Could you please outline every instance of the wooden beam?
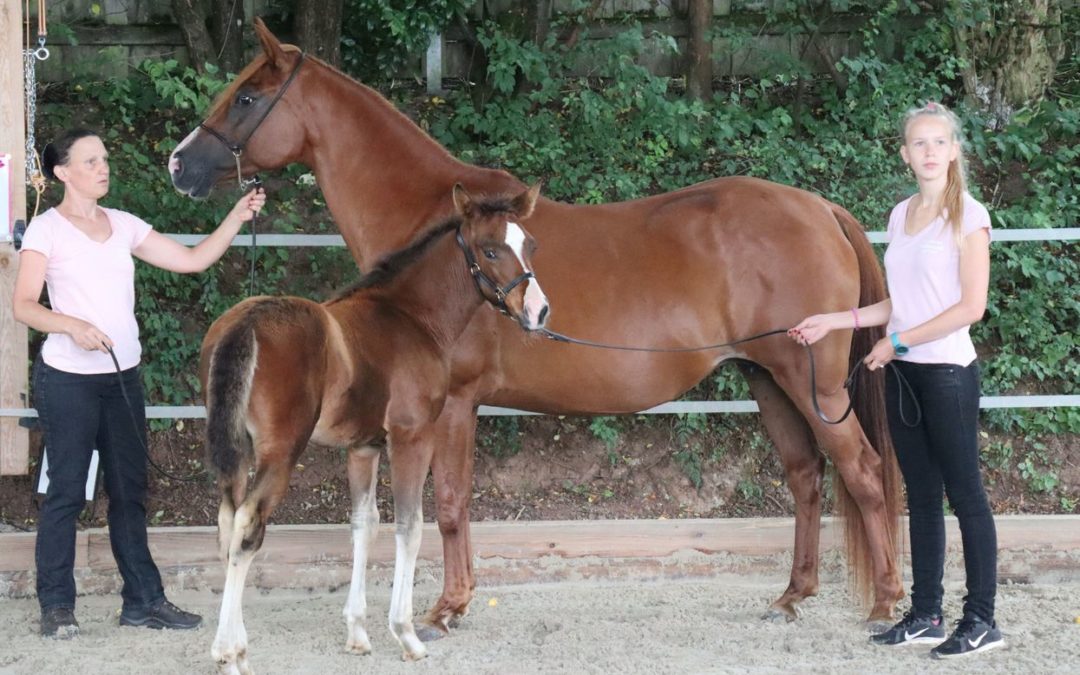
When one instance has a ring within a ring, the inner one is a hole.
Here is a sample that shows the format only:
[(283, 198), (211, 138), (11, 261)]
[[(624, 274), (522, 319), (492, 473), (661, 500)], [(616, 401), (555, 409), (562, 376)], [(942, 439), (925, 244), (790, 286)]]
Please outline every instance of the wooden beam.
[[(0, 199), (11, 200), (10, 220), (26, 219), (25, 166), (25, 140), (22, 15), (21, 2), (4, 2), (0, 8), (0, 154), (10, 154), (12, 159), (10, 170), (11, 186), (0, 186)], [(14, 321), (11, 306), (11, 299), (18, 266), (18, 255), (9, 237), (12, 222), (0, 223), (0, 408), (21, 408), (27, 406), (27, 382), (28, 334), (25, 326)], [(0, 417), (0, 475), (25, 475), (29, 469), (29, 443), (27, 430), (19, 426), (16, 418)]]
[[(496, 522), (480, 522), (471, 524), (477, 577), (483, 585), (581, 579), (671, 578), (725, 574), (782, 577), (789, 572), (795, 521), (791, 518), (739, 518), (723, 519)], [(350, 530), (347, 524), (330, 525), (271, 525), (248, 578), (248, 585), (263, 588), (336, 588), (349, 582), (351, 562)], [(1073, 581), (1080, 579), (1074, 553), (1080, 552), (1080, 515), (1042, 516), (1009, 515), (996, 517), (1000, 582)], [(169, 587), (220, 589), (225, 581), (223, 567), (217, 558), (217, 541), (214, 527), (159, 527), (149, 529), (149, 547)], [(119, 580), (106, 529), (80, 531), (76, 548), (76, 575), (81, 593), (116, 592)], [(0, 597), (21, 597), (33, 592), (34, 533), (0, 533)], [(834, 518), (822, 519), (823, 572), (842, 579), (840, 532)], [(383, 524), (369, 558), (373, 575), (386, 580), (394, 559), (394, 525)], [(436, 575), (443, 561), (437, 525), (425, 523), (418, 565)], [(949, 551), (959, 554), (961, 543), (956, 518), (946, 518)], [(963, 574), (961, 555), (950, 555), (946, 573)]]

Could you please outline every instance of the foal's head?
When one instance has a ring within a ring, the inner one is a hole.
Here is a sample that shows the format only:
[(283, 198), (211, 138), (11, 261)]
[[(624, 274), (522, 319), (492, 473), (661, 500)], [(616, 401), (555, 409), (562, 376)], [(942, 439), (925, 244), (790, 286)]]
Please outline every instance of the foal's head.
[(453, 199), (456, 211), (461, 220), (459, 242), (464, 250), (479, 291), (485, 299), (514, 318), (527, 330), (536, 330), (545, 326), (549, 312), (548, 300), (532, 273), (531, 256), (536, 247), (534, 239), (518, 224), (530, 216), (539, 193), (539, 184), (509, 199), (474, 200), (461, 184), (456, 184), (453, 190)]
[(304, 103), (301, 81), (309, 70), (303, 67), (304, 59), (299, 49), (291, 45), (282, 45), (258, 18), (254, 25), (263, 51), (244, 68), (218, 98), (204, 122), (181, 141), (170, 156), (168, 167), (174, 185), (178, 191), (199, 198), (207, 196), (215, 183), (241, 174), (249, 175), (260, 169), (275, 169), (300, 159), (305, 146)]

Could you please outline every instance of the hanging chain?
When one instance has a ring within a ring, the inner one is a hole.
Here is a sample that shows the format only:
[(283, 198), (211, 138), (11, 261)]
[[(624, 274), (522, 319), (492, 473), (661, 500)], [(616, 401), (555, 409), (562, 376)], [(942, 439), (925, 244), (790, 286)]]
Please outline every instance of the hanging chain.
[(30, 27), (29, 0), (26, 0), (25, 12), (26, 40), (24, 54), (24, 92), (26, 111), (26, 139), (25, 154), (26, 182), (36, 190), (36, 201), (34, 209), (34, 217), (38, 213), (41, 197), (45, 187), (45, 179), (41, 172), (36, 146), (36, 61), (49, 59), (49, 50), (45, 47), (47, 34), (45, 0), (38, 0), (38, 23), (37, 48), (32, 50), (30, 39)]

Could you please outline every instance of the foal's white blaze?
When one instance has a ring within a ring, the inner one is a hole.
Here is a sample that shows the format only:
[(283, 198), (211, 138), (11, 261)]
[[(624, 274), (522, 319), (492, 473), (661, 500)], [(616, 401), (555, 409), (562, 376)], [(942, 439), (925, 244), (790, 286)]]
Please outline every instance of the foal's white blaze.
[[(524, 316), (530, 329), (540, 328), (540, 314), (548, 305), (548, 301), (535, 277), (526, 282), (524, 305)], [(508, 221), (506, 225), (506, 238), (505, 242), (515, 254), (523, 270), (531, 271), (526, 264), (524, 257), (524, 245), (527, 237), (519, 224)]]

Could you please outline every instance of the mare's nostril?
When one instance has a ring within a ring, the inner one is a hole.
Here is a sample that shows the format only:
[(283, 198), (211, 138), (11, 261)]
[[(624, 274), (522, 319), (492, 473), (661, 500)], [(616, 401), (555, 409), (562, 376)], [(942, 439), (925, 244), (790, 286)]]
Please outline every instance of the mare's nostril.
[(538, 317), (538, 323), (540, 327), (545, 327), (548, 315), (549, 306), (545, 305), (541, 310)]
[(175, 177), (180, 177), (183, 172), (183, 164), (179, 154), (174, 154), (169, 161), (168, 168), (171, 175)]

